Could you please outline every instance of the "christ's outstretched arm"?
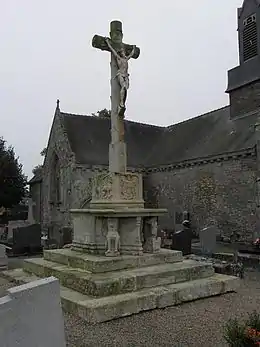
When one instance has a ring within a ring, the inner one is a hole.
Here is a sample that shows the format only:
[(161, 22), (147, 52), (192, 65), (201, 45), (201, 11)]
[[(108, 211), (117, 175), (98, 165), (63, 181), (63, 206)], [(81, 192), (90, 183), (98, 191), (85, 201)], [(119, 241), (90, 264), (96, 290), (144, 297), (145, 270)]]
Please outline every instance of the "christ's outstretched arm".
[(118, 57), (118, 53), (116, 51), (112, 46), (110, 42), (110, 39), (109, 38), (105, 38), (105, 40), (109, 48), (116, 58)]
[(128, 57), (127, 58), (128, 60), (133, 57), (133, 56), (135, 52), (136, 46), (134, 45), (132, 50)]

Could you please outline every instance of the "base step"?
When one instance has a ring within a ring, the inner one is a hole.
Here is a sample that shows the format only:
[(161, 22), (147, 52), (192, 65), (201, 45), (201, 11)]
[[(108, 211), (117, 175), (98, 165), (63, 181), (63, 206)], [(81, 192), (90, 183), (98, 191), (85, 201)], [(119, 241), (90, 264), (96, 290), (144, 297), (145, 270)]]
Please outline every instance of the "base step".
[(146, 253), (140, 256), (123, 255), (118, 257), (109, 257), (98, 255), (94, 255), (81, 252), (74, 251), (70, 249), (57, 249), (53, 250), (44, 250), (44, 259), (50, 261), (65, 265), (74, 268), (79, 268), (83, 270), (89, 271), (93, 273), (102, 273), (126, 269), (137, 268), (158, 265), (162, 264), (169, 263), (181, 262), (183, 259), (182, 252), (179, 251), (162, 249), (157, 253), (152, 254)]
[(199, 262), (192, 260), (185, 260), (181, 262), (173, 263), (166, 263), (158, 265), (118, 271), (114, 271), (102, 273), (93, 273), (85, 271), (81, 269), (73, 268), (40, 258), (32, 258), (24, 261), (23, 269), (27, 272), (32, 273), (40, 277), (45, 277), (54, 276), (60, 280), (61, 285), (86, 295), (97, 297), (102, 297), (127, 293), (153, 287), (183, 282), (209, 277), (215, 274), (212, 265), (204, 262)]
[[(70, 289), (61, 286), (61, 301), (64, 310), (79, 316), (89, 323), (93, 324), (135, 314), (143, 311), (177, 305), (186, 302), (234, 291), (238, 288), (240, 281), (237, 277), (233, 277), (219, 274), (216, 274), (210, 277), (182, 283), (173, 284), (151, 288), (146, 288), (135, 292), (100, 298), (93, 298)], [(26, 273), (21, 269), (5, 271), (2, 273), (7, 278), (12, 280), (18, 284), (27, 283), (39, 278), (37, 276)]]

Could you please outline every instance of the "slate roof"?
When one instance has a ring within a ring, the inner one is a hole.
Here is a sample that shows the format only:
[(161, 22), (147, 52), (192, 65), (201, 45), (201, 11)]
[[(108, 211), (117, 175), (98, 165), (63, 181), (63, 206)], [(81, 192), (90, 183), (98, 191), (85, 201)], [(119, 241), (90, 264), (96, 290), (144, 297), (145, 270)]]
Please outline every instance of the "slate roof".
[(42, 172), (40, 172), (40, 169), (28, 182), (29, 185), (34, 185), (32, 184), (40, 183), (42, 180)]
[[(108, 152), (110, 140), (110, 119), (105, 117), (83, 116), (68, 114), (64, 113), (60, 113), (63, 120), (64, 127), (68, 137), (72, 151), (75, 153), (77, 163), (95, 165), (108, 165)], [(128, 166), (142, 166), (146, 160), (148, 155), (159, 140), (164, 129), (165, 128), (161, 127), (138, 123), (130, 121), (125, 121), (125, 138), (127, 145), (127, 160)]]
[(157, 146), (151, 154), (148, 162), (152, 163), (154, 160), (154, 165), (165, 165), (183, 161), (193, 159), (226, 153), (250, 148), (254, 146), (254, 126), (257, 116), (248, 116), (240, 119), (230, 120), (230, 107), (227, 106), (203, 115), (166, 128)]
[[(254, 138), (254, 125), (256, 121), (256, 116), (249, 116), (235, 120), (230, 120), (230, 108), (227, 106), (211, 112), (168, 127), (162, 127), (128, 121), (125, 121), (125, 135), (127, 146), (127, 162), (129, 167), (150, 167), (171, 164), (182, 161), (226, 153), (251, 148), (255, 145)], [(100, 117), (73, 115), (65, 113), (61, 113), (65, 130), (67, 134), (72, 150), (75, 154), (77, 163), (93, 165), (108, 165), (108, 148), (110, 140), (110, 124), (109, 119)]]

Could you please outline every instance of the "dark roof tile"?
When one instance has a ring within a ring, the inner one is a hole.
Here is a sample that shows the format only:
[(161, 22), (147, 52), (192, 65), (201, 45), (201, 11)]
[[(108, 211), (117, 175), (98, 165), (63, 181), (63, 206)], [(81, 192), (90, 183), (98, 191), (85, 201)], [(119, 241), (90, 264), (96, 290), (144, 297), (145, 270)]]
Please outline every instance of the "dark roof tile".
[(151, 154), (150, 162), (154, 157), (154, 165), (165, 165), (192, 159), (231, 152), (249, 148), (254, 146), (254, 129), (252, 125), (256, 122), (256, 116), (250, 116), (235, 120), (230, 120), (230, 108), (228, 106), (166, 128), (157, 145), (157, 147)]
[[(108, 165), (108, 154), (110, 139), (110, 119), (105, 117), (84, 116), (61, 113), (63, 119), (65, 130), (68, 136), (72, 151), (75, 153), (77, 162), (82, 164), (99, 165)], [(142, 166), (146, 160), (148, 154), (159, 139), (164, 128), (130, 121), (125, 121), (125, 138), (127, 145), (127, 162), (129, 166)]]
[[(170, 164), (200, 157), (205, 157), (249, 148), (254, 146), (254, 129), (252, 125), (256, 122), (256, 116), (249, 116), (242, 119), (230, 120), (230, 108), (227, 106), (222, 108), (186, 121), (167, 127), (162, 127), (128, 121), (125, 121), (125, 137), (127, 145), (127, 162), (129, 167), (149, 167)], [(83, 116), (61, 113), (64, 124), (72, 150), (75, 154), (77, 162), (82, 164), (97, 165), (108, 165), (108, 151), (110, 139), (110, 120), (106, 118), (90, 116)]]

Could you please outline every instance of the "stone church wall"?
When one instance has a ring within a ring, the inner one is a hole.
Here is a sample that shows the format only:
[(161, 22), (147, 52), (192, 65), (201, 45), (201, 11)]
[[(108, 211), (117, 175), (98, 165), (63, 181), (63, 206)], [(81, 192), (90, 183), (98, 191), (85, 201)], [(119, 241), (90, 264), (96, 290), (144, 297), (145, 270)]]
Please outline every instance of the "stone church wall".
[(33, 211), (34, 211), (33, 215), (36, 223), (40, 223), (42, 222), (41, 213), (41, 182), (34, 182), (30, 187), (30, 195), (32, 199), (35, 204)]
[(149, 201), (148, 205), (153, 206), (159, 205), (168, 209), (169, 213), (168, 217), (162, 218), (160, 224), (162, 228), (166, 228), (173, 229), (175, 224), (176, 212), (186, 211), (190, 212), (192, 222), (196, 229), (202, 228), (212, 219), (216, 220), (220, 228), (225, 236), (229, 236), (233, 232), (239, 232), (243, 238), (251, 240), (255, 224), (255, 187), (256, 157), (248, 157), (208, 163), (197, 166), (186, 167), (170, 171), (152, 172), (144, 179), (145, 194)]
[(91, 179), (93, 175), (93, 173), (92, 169), (86, 166), (75, 166), (73, 170), (72, 182), (72, 201), (71, 206), (76, 209), (79, 208), (86, 207), (88, 204), (91, 198)]
[[(55, 114), (48, 145), (46, 157), (44, 163), (42, 182), (41, 188), (42, 190), (42, 228), (44, 231), (51, 230), (50, 238), (59, 239), (59, 232), (60, 228), (70, 226), (70, 222), (69, 209), (71, 205), (71, 194), (72, 188), (71, 186), (73, 170), (73, 166), (75, 159), (70, 147), (66, 134), (65, 134), (59, 114)], [(54, 185), (58, 173), (59, 177), (59, 184)], [(55, 157), (57, 166), (56, 171), (55, 171), (53, 166)], [(59, 198), (56, 197), (56, 189), (59, 189)]]

